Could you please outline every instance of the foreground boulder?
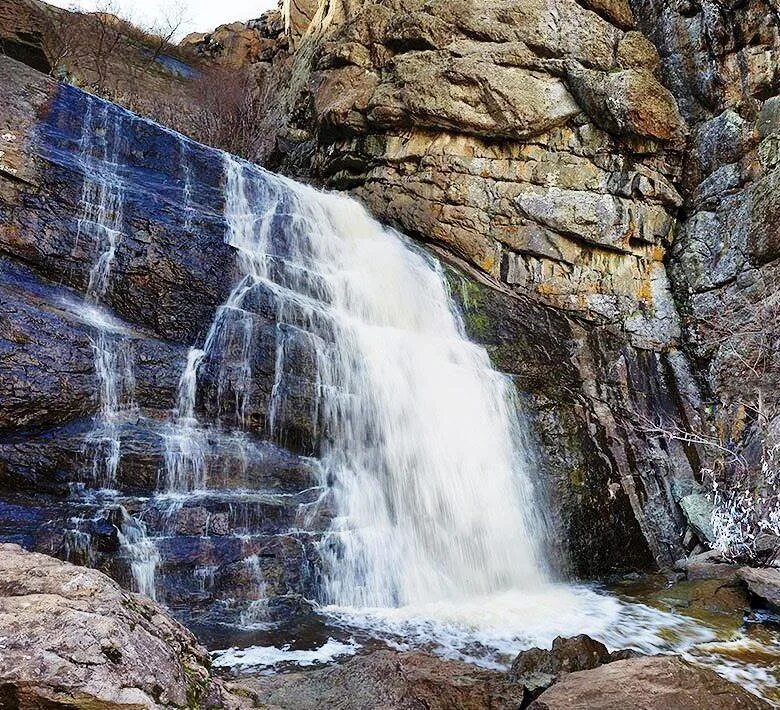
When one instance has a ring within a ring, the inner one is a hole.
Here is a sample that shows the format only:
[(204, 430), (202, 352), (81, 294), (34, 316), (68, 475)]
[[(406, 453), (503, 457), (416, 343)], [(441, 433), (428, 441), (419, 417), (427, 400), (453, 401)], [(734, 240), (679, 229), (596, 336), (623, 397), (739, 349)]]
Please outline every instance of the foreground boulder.
[(557, 637), (553, 642), (551, 650), (532, 648), (521, 652), (514, 661), (509, 672), (509, 678), (523, 685), (530, 696), (535, 697), (565, 675), (573, 672), (593, 669), (610, 662), (640, 655), (630, 650), (621, 650), (610, 653), (605, 645), (584, 634), (569, 638)]
[(712, 671), (693, 666), (679, 658), (655, 656), (613, 662), (595, 669), (571, 673), (560, 680), (529, 706), (533, 710), (635, 710), (699, 710), (703, 708), (717, 708), (721, 710), (732, 710), (768, 708), (768, 704), (740, 687), (725, 680)]
[(524, 688), (500, 672), (480, 669), (460, 661), (444, 660), (425, 653), (382, 650), (367, 655), (354, 657), (344, 664), (311, 671), (245, 679), (240, 682), (240, 688), (263, 707), (272, 710), (319, 710), (324, 707), (333, 710), (366, 710), (370, 709), (397, 710), (448, 710), (454, 708), (461, 710), (506, 710), (522, 707), (524, 700)]
[(126, 592), (101, 572), (68, 564), (45, 555), (27, 552), (17, 545), (2, 544), (0, 552), (0, 708), (232, 708), (240, 706), (209, 673), (209, 656), (190, 632), (168, 617), (160, 606), (144, 597)]
[(743, 567), (737, 573), (738, 577), (744, 582), (750, 592), (772, 608), (780, 609), (780, 569), (774, 568), (763, 568)]

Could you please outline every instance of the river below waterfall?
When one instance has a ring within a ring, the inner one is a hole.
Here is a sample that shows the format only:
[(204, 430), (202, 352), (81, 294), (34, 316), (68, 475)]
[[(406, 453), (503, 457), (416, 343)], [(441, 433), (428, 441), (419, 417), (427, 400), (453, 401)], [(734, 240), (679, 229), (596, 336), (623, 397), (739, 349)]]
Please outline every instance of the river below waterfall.
[(677, 653), (697, 664), (708, 667), (771, 702), (780, 704), (780, 617), (764, 610), (744, 613), (725, 604), (710, 604), (696, 583), (670, 583), (665, 577), (632, 575), (608, 586), (552, 585), (542, 594), (509, 593), (458, 604), (441, 603), (418, 607), (353, 609), (324, 606), (304, 622), (289, 628), (255, 623), (241, 628), (224, 626), (194, 627), (204, 643), (211, 648), (215, 666), (228, 675), (283, 673), (342, 661), (351, 656), (389, 647), (398, 650), (424, 650), (445, 658), (463, 660), (485, 668), (507, 669), (519, 651), (535, 646), (549, 649), (555, 637), (585, 633), (603, 642), (611, 650), (630, 649), (649, 654)]

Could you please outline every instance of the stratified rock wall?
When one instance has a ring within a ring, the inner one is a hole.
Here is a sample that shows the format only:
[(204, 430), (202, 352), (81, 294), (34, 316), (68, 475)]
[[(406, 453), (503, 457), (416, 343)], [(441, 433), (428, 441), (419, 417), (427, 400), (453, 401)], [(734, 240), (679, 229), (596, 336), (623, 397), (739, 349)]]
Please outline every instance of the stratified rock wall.
[[(250, 323), (254, 345), (243, 405), (247, 423), (229, 420), (224, 412), (235, 412), (238, 385), (230, 378), (237, 342), (229, 323), (197, 373), (192, 416), (203, 425), (196, 430), (176, 428), (182, 379), (193, 347), (202, 345), (219, 309), (240, 277), (235, 248), (227, 243), (224, 211), (225, 155), (3, 57), (0, 61), (0, 399), (0, 539), (96, 568), (192, 617), (234, 619), (256, 599), (265, 599), (261, 613), (273, 614), (275, 599), (292, 608), (298, 603), (289, 594), (313, 595), (314, 532), (300, 534), (299, 506), (312, 503), (323, 493), (313, 463), (275, 441), (267, 429), (269, 394), (275, 384), (276, 312), (268, 294), (259, 293), (241, 314), (240, 330)], [(279, 418), (284, 433), (285, 417), (308, 421), (293, 401)], [(301, 366), (297, 369), (301, 384), (308, 384)], [(196, 466), (203, 480), (193, 480)]]
[(627, 2), (429, 1), (411, 0), (316, 3), (312, 0), (287, 22), (274, 53), (266, 53), (253, 67), (264, 84), (267, 111), (260, 124), (266, 139), (258, 158), (273, 168), (338, 189), (348, 189), (382, 219), (436, 248), (444, 257), (472, 270), (480, 297), (463, 300), (470, 335), (491, 346), (497, 366), (515, 375), (544, 454), (538, 464), (546, 473), (571, 569), (588, 574), (653, 558), (663, 564), (683, 553), (686, 524), (677, 501), (697, 490), (705, 453), (692, 445), (663, 441), (651, 432), (659, 418), (671, 427), (699, 428), (700, 387), (681, 348), (681, 325), (665, 264), (681, 209), (684, 157), (690, 129), (667, 82), (660, 54)]
[(668, 265), (687, 330), (687, 340), (703, 383), (718, 406), (718, 424), (727, 439), (748, 443), (742, 450), (750, 465), (761, 469), (763, 456), (780, 441), (780, 350), (780, 231), (779, 163), (780, 111), (778, 62), (780, 22), (776, 3), (760, 0), (743, 3), (678, 3), (668, 6), (636, 0), (632, 3), (640, 27), (660, 50), (662, 79), (673, 92), (692, 129), (681, 184), (685, 203)]

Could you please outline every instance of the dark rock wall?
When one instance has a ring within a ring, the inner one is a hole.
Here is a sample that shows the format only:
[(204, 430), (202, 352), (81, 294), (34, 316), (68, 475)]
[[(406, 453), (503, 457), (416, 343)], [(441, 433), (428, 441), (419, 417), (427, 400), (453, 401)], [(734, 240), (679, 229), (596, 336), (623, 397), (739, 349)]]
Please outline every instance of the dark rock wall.
[[(102, 569), (126, 585), (137, 587), (201, 622), (232, 618), (246, 609), (264, 583), (269, 615), (292, 594), (314, 595), (316, 533), (326, 522), (321, 517), (310, 533), (300, 533), (299, 506), (314, 503), (322, 492), (312, 463), (272, 441), (266, 428), (267, 395), (273, 387), (276, 338), (273, 304), (259, 294), (247, 315), (258, 327), (246, 426), (223, 417), (236, 393), (221, 381), (223, 371), (207, 362), (200, 372), (196, 413), (202, 424), (202, 452), (208, 488), (197, 495), (166, 496), (166, 458), (181, 378), (190, 347), (202, 345), (218, 309), (240, 277), (235, 250), (225, 242), (224, 156), (70, 86), (58, 84), (12, 60), (0, 59), (0, 314), (0, 539)], [(104, 291), (90, 285), (95, 267), (108, 245), (109, 223), (117, 236)], [(117, 371), (115, 411), (107, 413), (107, 386), (100, 367)], [(213, 357), (230, 360), (230, 329)], [(143, 588), (143, 568), (153, 573), (153, 587)], [(112, 473), (109, 460), (115, 445), (118, 462)], [(292, 403), (288, 416), (304, 418)]]
[(780, 426), (778, 402), (780, 310), (780, 242), (778, 238), (779, 193), (778, 140), (780, 133), (778, 53), (780, 49), (780, 18), (775, 4), (759, 0), (743, 3), (716, 3), (706, 0), (700, 3), (676, 3), (667, 7), (648, 2), (632, 2), (640, 27), (659, 49), (663, 79), (675, 95), (692, 131), (680, 186), (686, 201), (668, 263), (686, 329), (686, 342), (695, 361), (702, 384), (715, 404), (716, 423), (727, 441), (744, 454), (752, 468), (761, 468), (761, 453), (777, 445)]

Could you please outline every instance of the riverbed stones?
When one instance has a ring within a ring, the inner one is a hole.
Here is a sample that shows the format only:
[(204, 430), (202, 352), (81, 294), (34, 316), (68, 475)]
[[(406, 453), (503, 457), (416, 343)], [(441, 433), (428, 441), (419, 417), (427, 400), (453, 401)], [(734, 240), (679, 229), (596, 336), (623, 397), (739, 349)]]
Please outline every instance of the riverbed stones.
[(581, 671), (567, 675), (528, 706), (532, 710), (624, 710), (629, 707), (638, 710), (699, 710), (703, 708), (719, 708), (725, 710), (762, 710), (770, 707), (767, 703), (744, 689), (725, 680), (710, 670), (696, 667), (677, 657), (654, 656), (617, 661), (592, 670)]

